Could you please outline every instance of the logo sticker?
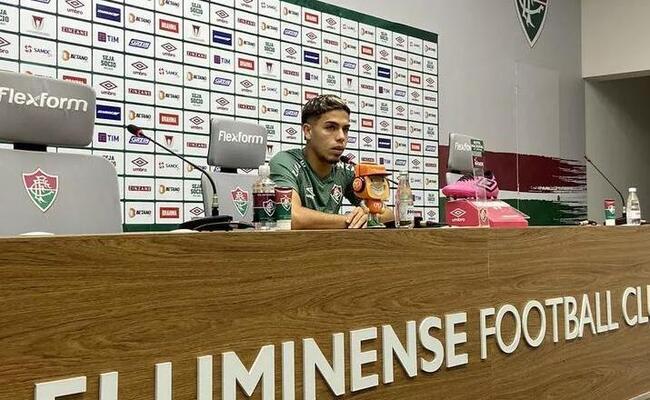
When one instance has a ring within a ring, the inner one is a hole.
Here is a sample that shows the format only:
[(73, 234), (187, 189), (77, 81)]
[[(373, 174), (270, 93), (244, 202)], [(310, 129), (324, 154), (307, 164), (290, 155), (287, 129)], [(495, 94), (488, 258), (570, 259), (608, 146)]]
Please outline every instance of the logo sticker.
[(248, 210), (249, 206), (249, 192), (245, 191), (239, 187), (237, 187), (231, 191), (231, 198), (237, 210), (242, 217), (245, 215)]
[(518, 15), (521, 26), (528, 41), (531, 48), (535, 45), (541, 34), (547, 14), (548, 8), (548, 0), (515, 0)]
[(57, 197), (59, 186), (59, 177), (54, 175), (50, 175), (38, 168), (38, 169), (28, 174), (24, 173), (22, 174), (24, 187), (33, 203), (44, 213), (52, 206)]

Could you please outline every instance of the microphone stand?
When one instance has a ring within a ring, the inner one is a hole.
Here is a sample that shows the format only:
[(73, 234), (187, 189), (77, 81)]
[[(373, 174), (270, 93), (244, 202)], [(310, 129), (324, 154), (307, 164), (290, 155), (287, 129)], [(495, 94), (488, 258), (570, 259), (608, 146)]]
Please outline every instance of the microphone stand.
[[(202, 173), (207, 178), (211, 185), (213, 191), (212, 204), (212, 215), (207, 217), (199, 218), (184, 222), (179, 225), (179, 229), (189, 229), (199, 231), (211, 231), (222, 230), (229, 231), (233, 229), (232, 222), (232, 217), (227, 215), (219, 215), (219, 208), (218, 197), (216, 189), (216, 185), (212, 177), (204, 170), (195, 164), (143, 133), (141, 129), (133, 125), (128, 125), (127, 130), (135, 136), (146, 138), (166, 151), (187, 163)], [(240, 227), (236, 223), (236, 227)]]
[(615, 223), (617, 225), (624, 225), (627, 223), (626, 212), (626, 202), (623, 195), (601, 170), (597, 167), (587, 155), (584, 155), (585, 160), (596, 169), (596, 170), (614, 190), (617, 192), (621, 199), (622, 205), (622, 217), (616, 218)]

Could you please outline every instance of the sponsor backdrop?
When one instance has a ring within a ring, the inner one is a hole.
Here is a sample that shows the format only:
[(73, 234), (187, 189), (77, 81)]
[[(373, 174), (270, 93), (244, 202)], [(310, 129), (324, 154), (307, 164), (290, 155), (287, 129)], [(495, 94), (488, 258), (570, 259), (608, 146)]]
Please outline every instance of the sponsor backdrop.
[(92, 144), (86, 148), (54, 148), (49, 151), (90, 153), (104, 157), (114, 165), (119, 176), (125, 230), (162, 229), (203, 214), (199, 172), (143, 139), (131, 137), (124, 128), (127, 123), (141, 126), (158, 140), (205, 167), (211, 117), (245, 119), (265, 125), (269, 135), (267, 159), (279, 151), (303, 146), (300, 124), (300, 104), (321, 93), (334, 93), (345, 99), (353, 111), (347, 154), (354, 162), (377, 162), (392, 170), (409, 169), (417, 211), (428, 220), (437, 221), (439, 210), (438, 147), (438, 35), (315, 1), (243, 0), (127, 0), (120, 2), (101, 0), (0, 0), (0, 69), (52, 77), (93, 86), (97, 94), (96, 124)]

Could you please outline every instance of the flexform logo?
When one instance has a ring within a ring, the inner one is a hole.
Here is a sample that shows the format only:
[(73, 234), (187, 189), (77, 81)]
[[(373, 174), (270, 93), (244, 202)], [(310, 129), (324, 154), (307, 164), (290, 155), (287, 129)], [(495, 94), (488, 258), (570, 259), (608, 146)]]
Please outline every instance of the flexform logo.
[(159, 29), (161, 30), (170, 32), (175, 33), (179, 33), (179, 24), (176, 22), (163, 19), (159, 19)]
[(86, 100), (62, 97), (53, 96), (46, 92), (42, 92), (37, 95), (33, 95), (32, 93), (19, 91), (13, 88), (5, 87), (0, 87), (0, 104), (6, 101), (9, 104), (14, 104), (23, 106), (27, 106), (35, 108), (45, 108), (72, 111), (80, 111), (87, 112), (88, 104)]

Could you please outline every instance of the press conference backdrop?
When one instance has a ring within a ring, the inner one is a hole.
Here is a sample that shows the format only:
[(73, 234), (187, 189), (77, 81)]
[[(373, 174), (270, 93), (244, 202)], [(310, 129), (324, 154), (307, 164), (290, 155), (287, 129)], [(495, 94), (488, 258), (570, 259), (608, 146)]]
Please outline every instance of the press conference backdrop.
[(146, 140), (131, 137), (122, 126), (132, 123), (147, 129), (160, 141), (201, 166), (206, 166), (210, 117), (228, 117), (261, 123), (268, 130), (267, 160), (279, 151), (303, 146), (299, 108), (308, 99), (320, 93), (334, 93), (344, 98), (353, 110), (347, 155), (353, 160), (382, 163), (391, 171), (404, 167), (409, 169), (417, 210), (428, 220), (438, 221), (438, 36), (434, 34), (312, 0), (213, 0), (127, 0), (123, 2), (80, 0), (0, 0), (0, 69), (52, 77), (94, 86), (97, 93), (96, 125), (92, 144), (86, 148), (53, 148), (49, 151), (94, 153), (113, 162), (119, 177), (125, 227), (153, 229), (203, 215), (200, 174)]

